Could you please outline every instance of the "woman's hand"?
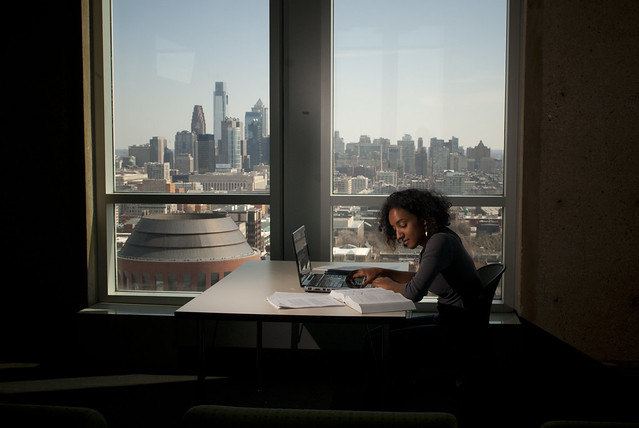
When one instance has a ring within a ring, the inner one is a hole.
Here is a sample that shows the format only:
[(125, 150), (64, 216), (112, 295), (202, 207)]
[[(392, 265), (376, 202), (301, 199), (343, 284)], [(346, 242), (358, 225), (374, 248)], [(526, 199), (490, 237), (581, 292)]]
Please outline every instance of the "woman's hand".
[(384, 288), (401, 294), (402, 290), (403, 284), (395, 281), (388, 277), (381, 276), (377, 278), (372, 282), (372, 287)]
[(363, 277), (364, 279), (361, 285), (361, 289), (365, 287), (372, 283), (372, 282), (383, 274), (384, 269), (378, 268), (365, 268), (361, 269), (351, 272), (347, 277), (347, 282), (352, 283), (354, 278), (359, 278)]
[(401, 293), (404, 280), (408, 281), (414, 274), (407, 272), (401, 272), (379, 268), (364, 268), (351, 272), (347, 278), (347, 282), (353, 283), (353, 279), (356, 278), (364, 277), (364, 280), (361, 285), (361, 289), (369, 285), (372, 287), (376, 287), (388, 289), (396, 292)]

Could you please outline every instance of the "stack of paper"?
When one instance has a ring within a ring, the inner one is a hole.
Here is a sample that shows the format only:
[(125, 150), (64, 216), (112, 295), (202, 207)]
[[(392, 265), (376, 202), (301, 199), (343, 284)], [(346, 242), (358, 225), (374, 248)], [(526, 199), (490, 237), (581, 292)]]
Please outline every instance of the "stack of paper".
[(283, 308), (303, 308), (318, 307), (341, 306), (345, 304), (335, 299), (328, 294), (321, 294), (298, 292), (276, 292), (267, 298), (267, 300), (278, 309)]
[(397, 311), (416, 310), (415, 303), (399, 294), (392, 291), (380, 288), (369, 288), (359, 289), (342, 288), (332, 291), (328, 294), (305, 293), (295, 292), (276, 292), (266, 298), (276, 308), (281, 309), (341, 306), (346, 305), (361, 313), (388, 312)]
[(340, 289), (331, 291), (329, 295), (361, 313), (388, 312), (393, 311), (412, 310), (416, 309), (414, 302), (406, 298), (402, 295), (393, 291), (380, 288), (366, 288), (362, 289)]

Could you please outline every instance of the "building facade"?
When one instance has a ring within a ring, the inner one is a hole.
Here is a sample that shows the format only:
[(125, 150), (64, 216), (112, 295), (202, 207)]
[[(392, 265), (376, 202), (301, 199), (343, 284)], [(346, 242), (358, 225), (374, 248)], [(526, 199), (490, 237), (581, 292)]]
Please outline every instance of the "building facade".
[(259, 250), (252, 248), (233, 220), (224, 213), (217, 212), (205, 214), (169, 214), (149, 215), (141, 218), (118, 254), (118, 291), (132, 291), (141, 290), (175, 292), (193, 292), (202, 291), (211, 286), (248, 260), (259, 260), (261, 255)]

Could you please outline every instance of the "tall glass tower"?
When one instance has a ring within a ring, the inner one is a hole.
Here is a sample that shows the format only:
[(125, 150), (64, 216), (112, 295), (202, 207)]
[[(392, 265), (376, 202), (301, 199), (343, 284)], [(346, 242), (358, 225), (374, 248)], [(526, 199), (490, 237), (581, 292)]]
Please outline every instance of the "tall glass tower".
[(242, 151), (243, 135), (242, 122), (236, 118), (227, 118), (222, 125), (222, 138), (220, 141), (220, 149), (219, 153), (220, 157), (220, 162), (231, 165), (229, 167), (240, 169), (242, 166)]
[(215, 87), (213, 105), (213, 120), (214, 136), (216, 143), (216, 147), (219, 147), (219, 144), (222, 138), (222, 124), (227, 116), (228, 96), (226, 90), (226, 82), (215, 82)]
[(201, 105), (195, 105), (192, 116), (191, 127), (191, 131), (197, 135), (206, 134), (206, 126), (203, 109)]

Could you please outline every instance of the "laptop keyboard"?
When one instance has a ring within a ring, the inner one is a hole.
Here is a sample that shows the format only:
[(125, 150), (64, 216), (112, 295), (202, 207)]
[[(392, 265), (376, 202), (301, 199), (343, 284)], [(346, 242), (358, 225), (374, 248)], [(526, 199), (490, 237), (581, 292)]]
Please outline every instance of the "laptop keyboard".
[(344, 281), (344, 277), (341, 275), (324, 275), (323, 279), (322, 277), (321, 285), (325, 287), (337, 287), (341, 286)]

